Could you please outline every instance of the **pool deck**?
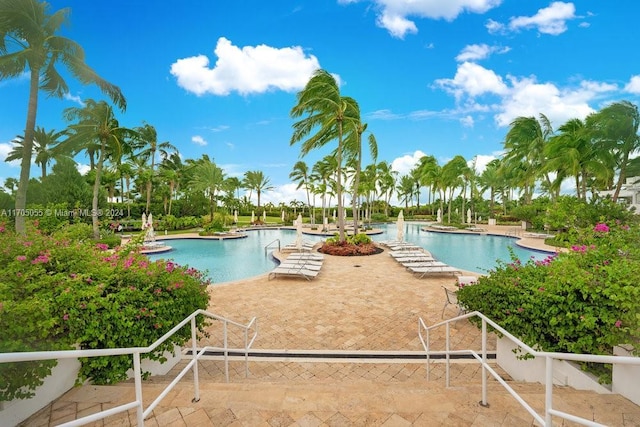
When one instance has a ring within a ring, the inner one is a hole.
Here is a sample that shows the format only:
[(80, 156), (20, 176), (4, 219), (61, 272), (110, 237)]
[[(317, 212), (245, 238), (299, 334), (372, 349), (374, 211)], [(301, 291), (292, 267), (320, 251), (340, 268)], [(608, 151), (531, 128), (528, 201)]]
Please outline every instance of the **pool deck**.
[[(483, 408), (478, 404), (480, 371), (477, 364), (457, 363), (452, 368), (452, 388), (443, 387), (443, 364), (436, 365), (431, 382), (426, 382), (424, 363), (401, 361), (382, 363), (361, 360), (342, 362), (322, 360), (320, 356), (325, 352), (357, 354), (380, 352), (407, 354), (423, 350), (417, 332), (419, 317), (430, 325), (440, 322), (446, 297), (441, 285), (454, 289), (455, 278), (450, 276), (415, 277), (385, 252), (363, 257), (339, 257), (326, 255), (320, 274), (313, 280), (282, 277), (268, 280), (267, 275), (209, 287), (210, 302), (207, 310), (245, 325), (256, 316), (259, 332), (252, 350), (295, 353), (299, 351), (318, 352), (318, 359), (297, 360), (285, 357), (272, 361), (250, 360), (250, 378), (244, 379), (243, 363), (233, 361), (231, 383), (225, 384), (220, 359), (201, 363), (201, 401), (191, 404), (193, 393), (189, 380), (184, 381), (164, 399), (144, 424), (152, 426), (412, 426), (498, 426), (533, 425), (533, 418), (499, 387), (492, 387), (489, 397), (491, 408)], [(129, 382), (112, 388), (86, 385), (71, 390), (25, 423), (28, 427), (56, 425), (81, 415), (134, 400), (134, 389)], [(640, 426), (640, 408), (618, 395), (600, 395), (561, 388), (554, 394), (557, 402), (585, 412), (579, 414), (609, 425)], [(481, 348), (479, 329), (461, 320), (451, 327), (451, 348)], [(520, 390), (539, 412), (544, 402), (544, 393), (540, 385), (523, 385)], [(135, 411), (130, 411), (91, 425), (108, 426), (135, 426)], [(155, 378), (145, 382), (145, 403), (160, 392), (157, 387), (173, 379)], [(432, 338), (433, 349), (444, 350), (444, 331), (440, 330)], [(531, 248), (552, 250), (538, 239), (524, 240)], [(219, 335), (219, 321), (210, 327), (212, 344)], [(444, 318), (454, 316), (458, 310), (449, 305), (444, 312)], [(490, 351), (496, 348), (493, 336), (488, 343)]]

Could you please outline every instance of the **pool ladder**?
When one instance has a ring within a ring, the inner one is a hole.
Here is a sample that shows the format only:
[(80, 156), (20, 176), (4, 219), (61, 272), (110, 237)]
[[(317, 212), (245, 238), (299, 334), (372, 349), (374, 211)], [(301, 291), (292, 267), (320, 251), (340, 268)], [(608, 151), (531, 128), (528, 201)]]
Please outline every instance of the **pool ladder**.
[(280, 251), (281, 247), (280, 240), (279, 238), (277, 239), (276, 239), (265, 246), (265, 257), (267, 256), (267, 252), (269, 247), (273, 245), (273, 244), (277, 242), (278, 247), (278, 251)]

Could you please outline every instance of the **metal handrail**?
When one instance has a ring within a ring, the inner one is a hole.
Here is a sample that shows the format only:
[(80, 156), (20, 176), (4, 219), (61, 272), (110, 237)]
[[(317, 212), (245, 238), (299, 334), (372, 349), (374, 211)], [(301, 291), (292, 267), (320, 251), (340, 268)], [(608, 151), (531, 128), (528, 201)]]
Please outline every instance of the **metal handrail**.
[(270, 246), (276, 242), (278, 243), (278, 251), (282, 250), (281, 249), (280, 239), (278, 238), (276, 239), (265, 246), (265, 256), (267, 256), (267, 251)]
[[(124, 355), (133, 355), (135, 392), (136, 400), (119, 406), (83, 417), (60, 425), (65, 427), (82, 425), (102, 419), (115, 414), (137, 408), (137, 426), (144, 426), (144, 420), (189, 370), (193, 369), (194, 385), (194, 402), (199, 400), (198, 360), (207, 352), (214, 350), (222, 350), (224, 354), (226, 382), (229, 382), (229, 352), (239, 350), (228, 348), (228, 326), (234, 326), (244, 329), (245, 376), (248, 376), (248, 353), (258, 334), (257, 318), (253, 317), (246, 326), (218, 315), (200, 309), (195, 311), (156, 341), (147, 347), (138, 347), (107, 349), (73, 350), (28, 352), (0, 353), (0, 363), (33, 361), (42, 360)], [(150, 353), (189, 322), (191, 322), (192, 359), (187, 365), (176, 377), (148, 407), (144, 410), (142, 394), (141, 354)], [(198, 351), (197, 344), (197, 331), (196, 318), (199, 315), (222, 321), (223, 325), (223, 348), (207, 346)], [(253, 335), (249, 338), (250, 329), (254, 329)]]
[[(603, 426), (603, 425), (553, 408), (553, 360), (563, 360), (612, 364), (627, 364), (640, 366), (640, 357), (615, 356), (536, 351), (480, 312), (475, 311), (428, 326), (422, 318), (418, 318), (418, 336), (426, 352), (427, 370), (427, 380), (430, 380), (430, 330), (440, 327), (444, 325), (446, 329), (445, 345), (446, 365), (445, 371), (446, 387), (450, 387), (450, 355), (457, 354), (470, 354), (482, 364), (482, 396), (481, 405), (487, 406), (487, 371), (534, 417), (537, 422), (544, 426), (552, 426), (552, 415), (587, 426)], [(535, 357), (541, 357), (545, 359), (545, 413), (543, 417), (539, 414), (492, 368), (487, 364), (487, 325), (489, 325), (518, 346), (527, 353)], [(450, 350), (450, 324), (459, 320), (472, 317), (478, 317), (482, 319), (482, 349), (480, 354), (473, 350)]]

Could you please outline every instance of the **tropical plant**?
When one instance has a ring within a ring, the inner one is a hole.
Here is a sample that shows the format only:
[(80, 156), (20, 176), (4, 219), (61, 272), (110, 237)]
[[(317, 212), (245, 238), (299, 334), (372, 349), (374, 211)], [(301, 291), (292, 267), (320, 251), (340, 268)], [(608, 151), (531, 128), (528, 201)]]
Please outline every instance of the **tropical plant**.
[(339, 237), (341, 241), (345, 240), (344, 228), (345, 224), (342, 193), (342, 169), (345, 129), (344, 125), (345, 121), (353, 121), (360, 118), (347, 116), (350, 111), (354, 113), (358, 110), (349, 107), (350, 100), (342, 97), (336, 79), (325, 70), (320, 69), (315, 72), (304, 88), (297, 95), (297, 102), (290, 112), (291, 117), (295, 119), (307, 115), (293, 124), (294, 131), (290, 143), (292, 144), (302, 141), (301, 155), (306, 155), (313, 150), (324, 146), (331, 141), (337, 140), (337, 148), (335, 152), (337, 168), (336, 191), (338, 202), (338, 213)]
[[(41, 180), (47, 176), (47, 168), (50, 164), (60, 154), (55, 153), (52, 148), (60, 143), (60, 139), (65, 133), (64, 131), (60, 132), (53, 130), (47, 132), (44, 128), (38, 127), (34, 131), (33, 150), (35, 157), (34, 161), (41, 169)], [(24, 137), (18, 135), (12, 142), (14, 146), (7, 156), (5, 161), (21, 160), (24, 154)]]
[[(495, 321), (526, 344), (542, 351), (599, 354), (612, 354), (613, 345), (628, 344), (635, 348), (637, 354), (640, 350), (640, 310), (637, 303), (640, 293), (636, 278), (640, 272), (640, 253), (637, 242), (640, 237), (640, 230), (636, 224), (612, 223), (599, 223), (587, 229), (580, 229), (574, 238), (570, 253), (561, 253), (540, 261), (531, 260), (522, 262), (514, 258), (511, 263), (503, 263), (487, 276), (480, 277), (476, 285), (465, 286), (458, 290), (458, 299), (467, 309), (480, 311)], [(607, 372), (600, 371), (603, 380), (610, 379)]]
[(504, 142), (505, 153), (504, 158), (504, 163), (507, 168), (520, 172), (514, 178), (514, 183), (523, 189), (525, 205), (530, 203), (535, 189), (536, 181), (540, 178), (544, 178), (547, 187), (551, 187), (551, 180), (543, 165), (545, 160), (544, 153), (545, 146), (553, 133), (551, 122), (544, 114), (539, 114), (540, 120), (533, 117), (519, 117), (512, 121)]
[(289, 176), (297, 185), (296, 189), (305, 188), (307, 199), (307, 204), (310, 208), (309, 211), (310, 219), (311, 221), (312, 215), (310, 195), (310, 173), (308, 165), (304, 161), (300, 160), (294, 164), (294, 166)]
[(98, 208), (99, 192), (101, 186), (102, 170), (105, 163), (108, 159), (119, 161), (125, 149), (126, 140), (137, 137), (136, 131), (121, 126), (116, 118), (112, 107), (104, 101), (95, 101), (91, 99), (85, 101), (85, 106), (68, 108), (64, 112), (65, 118), (69, 121), (77, 121), (69, 126), (69, 138), (60, 145), (65, 150), (74, 154), (85, 150), (88, 144), (93, 145), (96, 141), (99, 145), (98, 154), (98, 160), (95, 171), (92, 206), (92, 223), (95, 240), (99, 238), (99, 219), (100, 213)]
[(218, 166), (206, 156), (203, 156), (197, 163), (194, 170), (190, 185), (194, 190), (202, 192), (209, 201), (209, 214), (211, 218), (213, 218), (216, 205), (217, 205), (217, 197), (220, 192), (224, 190), (225, 186), (225, 175), (222, 169)]
[(156, 153), (160, 152), (162, 161), (170, 156), (170, 151), (176, 152), (177, 148), (167, 141), (158, 144), (157, 132), (156, 128), (146, 122), (144, 125), (135, 129), (138, 135), (136, 139), (137, 144), (136, 148), (142, 149), (137, 153), (145, 162), (150, 160), (150, 167), (152, 178), (146, 188), (146, 206), (145, 210), (148, 215), (151, 202), (151, 195), (153, 183), (153, 179), (156, 173), (155, 169), (156, 159)]
[(598, 141), (596, 144), (598, 149), (612, 153), (616, 161), (618, 178), (612, 198), (615, 203), (619, 196), (622, 186), (625, 182), (627, 175), (627, 170), (630, 160), (631, 155), (640, 149), (640, 137), (638, 134), (638, 129), (640, 125), (640, 113), (637, 106), (628, 101), (621, 101), (613, 103), (602, 109), (591, 117), (593, 132)]
[[(82, 349), (93, 349), (148, 346), (163, 335), (195, 310), (206, 308), (208, 301), (206, 287), (209, 282), (200, 272), (165, 261), (150, 262), (146, 257), (130, 249), (112, 252), (103, 244), (97, 244), (86, 237), (92, 235), (92, 228), (85, 224), (74, 224), (52, 235), (47, 235), (38, 230), (30, 230), (24, 235), (16, 235), (0, 225), (0, 244), (3, 248), (0, 258), (3, 267), (0, 280), (5, 286), (0, 287), (0, 327), (4, 333), (0, 344), (0, 352), (39, 351), (70, 349), (76, 346)], [(36, 361), (24, 363), (0, 363), (0, 401), (31, 397), (34, 390), (51, 371), (56, 361)], [(111, 384), (125, 379), (134, 362), (130, 356), (81, 359), (78, 383), (89, 379), (96, 384)], [(153, 352), (142, 357), (161, 361), (163, 352), (183, 343), (191, 337), (188, 329), (183, 329)], [(204, 322), (198, 321), (199, 329)]]
[[(25, 155), (22, 158), (19, 184), (16, 196), (16, 210), (25, 209), (27, 202), (26, 196), (30, 177), (31, 156), (35, 134), (39, 91), (43, 90), (48, 96), (63, 97), (68, 91), (68, 86), (56, 67), (58, 63), (64, 64), (69, 72), (83, 84), (95, 83), (120, 109), (126, 109), (126, 101), (119, 88), (99, 77), (97, 73), (86, 64), (84, 51), (79, 44), (58, 34), (63, 25), (67, 23), (70, 9), (64, 8), (50, 15), (48, 2), (35, 0), (0, 0), (0, 79), (15, 78), (29, 70), (29, 96), (23, 145)], [(20, 233), (25, 233), (25, 218), (18, 214), (15, 219), (15, 229)]]
[(264, 173), (261, 171), (246, 171), (242, 183), (243, 186), (251, 191), (255, 190), (257, 197), (257, 207), (259, 210), (260, 206), (261, 196), (262, 192), (267, 191), (273, 190), (274, 187), (270, 184), (270, 179), (264, 176)]

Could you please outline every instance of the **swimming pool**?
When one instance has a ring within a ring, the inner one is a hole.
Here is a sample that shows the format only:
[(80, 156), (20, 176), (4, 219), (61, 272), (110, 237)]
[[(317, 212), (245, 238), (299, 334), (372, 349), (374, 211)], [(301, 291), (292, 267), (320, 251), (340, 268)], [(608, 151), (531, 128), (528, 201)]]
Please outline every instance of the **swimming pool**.
[[(295, 230), (264, 229), (247, 231), (248, 237), (243, 239), (219, 240), (189, 239), (173, 239), (165, 241), (174, 249), (170, 252), (148, 255), (150, 259), (170, 259), (179, 264), (193, 267), (208, 273), (214, 283), (220, 283), (244, 279), (265, 273), (273, 269), (276, 264), (269, 253), (277, 247), (277, 243), (272, 244), (265, 257), (265, 246), (279, 239), (282, 246), (295, 241)], [(510, 261), (509, 248), (513, 250), (517, 257), (524, 262), (531, 257), (542, 260), (549, 254), (525, 249), (515, 245), (515, 240), (507, 237), (483, 235), (439, 233), (422, 231), (419, 224), (406, 223), (405, 228), (405, 240), (425, 248), (441, 261), (464, 270), (485, 273), (497, 265), (497, 260)], [(375, 226), (384, 230), (382, 234), (371, 236), (375, 241), (392, 240), (396, 238), (397, 229), (395, 224)], [(304, 240), (319, 241), (325, 238), (320, 236), (305, 235)]]

